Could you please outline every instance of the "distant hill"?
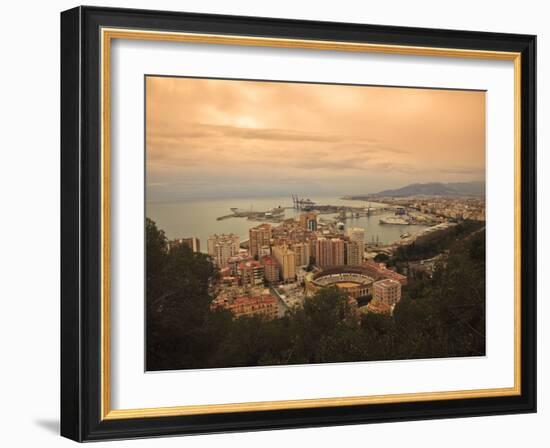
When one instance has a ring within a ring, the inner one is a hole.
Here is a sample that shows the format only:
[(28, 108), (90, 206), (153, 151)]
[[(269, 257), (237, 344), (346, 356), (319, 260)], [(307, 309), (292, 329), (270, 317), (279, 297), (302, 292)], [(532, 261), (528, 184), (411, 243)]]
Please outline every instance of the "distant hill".
[(417, 183), (408, 185), (398, 189), (391, 189), (368, 195), (359, 195), (351, 196), (352, 199), (359, 199), (362, 197), (374, 196), (395, 197), (420, 196), (420, 195), (431, 196), (485, 196), (485, 182), (479, 182), (445, 183), (435, 183)]

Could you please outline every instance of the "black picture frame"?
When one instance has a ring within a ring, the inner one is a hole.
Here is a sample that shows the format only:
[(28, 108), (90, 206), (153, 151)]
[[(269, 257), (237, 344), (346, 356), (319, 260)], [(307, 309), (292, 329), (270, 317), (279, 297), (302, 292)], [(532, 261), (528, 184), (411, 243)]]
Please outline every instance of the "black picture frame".
[[(306, 427), (536, 412), (536, 61), (536, 36), (526, 35), (324, 22), (92, 7), (77, 7), (61, 14), (61, 435), (79, 441)], [(100, 79), (100, 31), (104, 27), (296, 39), (515, 52), (521, 52), (521, 267), (521, 395), (512, 396), (280, 410), (101, 420), (101, 264), (100, 241), (101, 226)]]

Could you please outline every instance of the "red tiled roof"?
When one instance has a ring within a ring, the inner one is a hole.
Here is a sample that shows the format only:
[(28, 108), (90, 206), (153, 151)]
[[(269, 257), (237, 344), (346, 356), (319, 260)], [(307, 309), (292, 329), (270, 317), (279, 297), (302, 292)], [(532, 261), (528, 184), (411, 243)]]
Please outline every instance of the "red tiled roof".
[(235, 299), (231, 305), (257, 304), (263, 303), (264, 304), (273, 304), (277, 303), (277, 298), (271, 295), (263, 295), (261, 296), (255, 296), (251, 297), (247, 296), (243, 296), (235, 298)]

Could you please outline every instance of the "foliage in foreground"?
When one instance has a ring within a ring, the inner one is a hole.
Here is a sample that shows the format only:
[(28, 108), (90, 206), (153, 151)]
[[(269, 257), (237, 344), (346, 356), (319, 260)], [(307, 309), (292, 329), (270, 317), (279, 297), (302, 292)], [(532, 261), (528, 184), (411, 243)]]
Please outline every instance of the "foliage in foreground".
[(168, 252), (165, 235), (149, 218), (146, 223), (147, 255), (147, 370), (156, 370), (361, 361), (485, 355), (485, 232), (477, 231), (453, 240), (448, 258), (437, 267), (432, 279), (424, 278), (412, 281), (403, 291), (403, 296), (392, 317), (372, 314), (357, 317), (344, 295), (336, 288), (325, 288), (306, 302), (303, 308), (290, 311), (284, 318), (268, 321), (258, 316), (234, 319), (230, 312), (223, 310), (210, 311), (211, 287), (217, 282), (216, 271), (206, 255), (194, 253), (184, 245)]

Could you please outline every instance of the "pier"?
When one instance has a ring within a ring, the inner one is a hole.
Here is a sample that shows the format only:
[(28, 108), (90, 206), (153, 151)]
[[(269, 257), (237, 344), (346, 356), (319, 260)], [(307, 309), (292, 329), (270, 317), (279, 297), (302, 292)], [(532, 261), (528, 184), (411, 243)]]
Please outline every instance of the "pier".
[(218, 217), (217, 220), (219, 221), (231, 218), (246, 218), (250, 220), (262, 221), (279, 222), (284, 219), (284, 211), (287, 209), (293, 209), (306, 212), (311, 211), (320, 214), (337, 214), (339, 220), (344, 221), (351, 219), (392, 212), (402, 209), (404, 207), (393, 205), (388, 205), (383, 207), (359, 206), (319, 204), (308, 198), (302, 198), (294, 194), (291, 196), (293, 203), (293, 207), (277, 207), (267, 211), (240, 210), (235, 208), (231, 209), (232, 213)]
[(246, 218), (250, 220), (262, 221), (275, 222), (281, 222), (284, 218), (284, 210), (291, 207), (282, 207), (278, 206), (280, 207), (273, 208), (267, 211), (252, 211), (240, 210), (236, 208), (231, 208), (232, 213), (225, 215), (215, 218), (219, 221), (224, 220), (231, 218)]

